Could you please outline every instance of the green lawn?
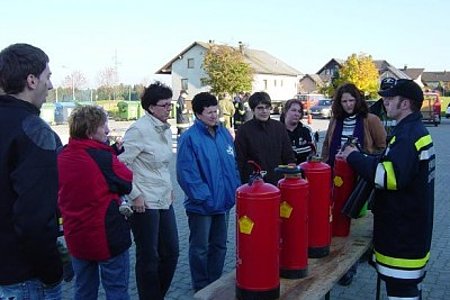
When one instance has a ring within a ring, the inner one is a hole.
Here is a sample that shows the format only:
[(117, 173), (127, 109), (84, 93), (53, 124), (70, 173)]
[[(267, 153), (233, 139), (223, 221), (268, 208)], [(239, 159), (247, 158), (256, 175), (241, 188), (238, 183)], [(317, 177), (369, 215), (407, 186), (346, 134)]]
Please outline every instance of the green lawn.
[(441, 115), (445, 115), (445, 112), (449, 103), (450, 103), (450, 97), (440, 97), (441, 103)]

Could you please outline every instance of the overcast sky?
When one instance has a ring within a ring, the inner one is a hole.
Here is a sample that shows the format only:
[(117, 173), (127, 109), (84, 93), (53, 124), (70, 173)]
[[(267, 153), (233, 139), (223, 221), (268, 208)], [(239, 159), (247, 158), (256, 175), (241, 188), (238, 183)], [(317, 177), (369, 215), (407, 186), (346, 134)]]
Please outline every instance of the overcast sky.
[(85, 73), (90, 86), (96, 86), (98, 72), (107, 67), (118, 66), (120, 81), (126, 83), (140, 83), (158, 79), (171, 83), (168, 76), (156, 76), (154, 72), (193, 42), (213, 40), (218, 43), (237, 45), (240, 40), (250, 48), (264, 50), (304, 73), (315, 73), (332, 58), (345, 59), (353, 53), (368, 53), (375, 59), (384, 59), (398, 68), (403, 66), (424, 68), (428, 71), (450, 70), (450, 0), (380, 0), (376, 1), (360, 0), (275, 0), (271, 1), (261, 0), (128, 0), (124, 1), (102, 0), (34, 0), (22, 1), (0, 0), (2, 14), (0, 25), (0, 48), (19, 42), (30, 43), (43, 49), (50, 57), (54, 85), (58, 86), (73, 69)]

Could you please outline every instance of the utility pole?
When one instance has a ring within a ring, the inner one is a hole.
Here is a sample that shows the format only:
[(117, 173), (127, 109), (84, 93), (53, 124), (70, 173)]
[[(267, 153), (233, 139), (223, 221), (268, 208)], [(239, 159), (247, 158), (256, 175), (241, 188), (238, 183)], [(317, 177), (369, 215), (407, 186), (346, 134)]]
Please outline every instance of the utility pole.
[[(115, 79), (114, 77), (115, 84), (116, 86), (119, 82), (118, 69), (118, 67), (120, 63), (118, 59), (117, 49), (116, 48), (114, 54), (113, 59), (114, 65)], [(114, 88), (114, 99), (117, 99), (116, 90), (118, 89)]]

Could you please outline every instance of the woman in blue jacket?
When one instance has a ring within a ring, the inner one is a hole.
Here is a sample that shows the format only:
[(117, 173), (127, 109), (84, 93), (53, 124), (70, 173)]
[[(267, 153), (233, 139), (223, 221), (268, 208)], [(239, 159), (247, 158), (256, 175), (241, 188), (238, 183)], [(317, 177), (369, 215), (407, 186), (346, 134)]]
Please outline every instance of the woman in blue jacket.
[(235, 191), (240, 184), (240, 180), (236, 162), (233, 140), (228, 130), (218, 124), (217, 109), (217, 98), (209, 93), (203, 92), (196, 95), (192, 101), (192, 107), (196, 117), (195, 123), (180, 137), (177, 155), (177, 175), (178, 181), (186, 196), (184, 205), (187, 212), (190, 231), (189, 244), (189, 261), (193, 288), (197, 291), (203, 288), (220, 277), (222, 273), (226, 251), (228, 211), (235, 205)]

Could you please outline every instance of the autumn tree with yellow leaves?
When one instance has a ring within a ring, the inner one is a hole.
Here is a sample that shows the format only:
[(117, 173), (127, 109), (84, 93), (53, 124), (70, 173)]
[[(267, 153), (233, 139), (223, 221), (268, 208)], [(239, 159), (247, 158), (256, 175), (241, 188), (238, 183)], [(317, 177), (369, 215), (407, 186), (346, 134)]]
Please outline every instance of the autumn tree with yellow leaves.
[(362, 91), (365, 97), (370, 98), (377, 98), (378, 87), (379, 83), (379, 75), (377, 67), (375, 65), (371, 56), (363, 54), (353, 54), (349, 56), (333, 79), (331, 84), (323, 88), (322, 92), (324, 92), (330, 96), (334, 94), (335, 89), (340, 85), (344, 83), (352, 83), (356, 85), (356, 87)]

